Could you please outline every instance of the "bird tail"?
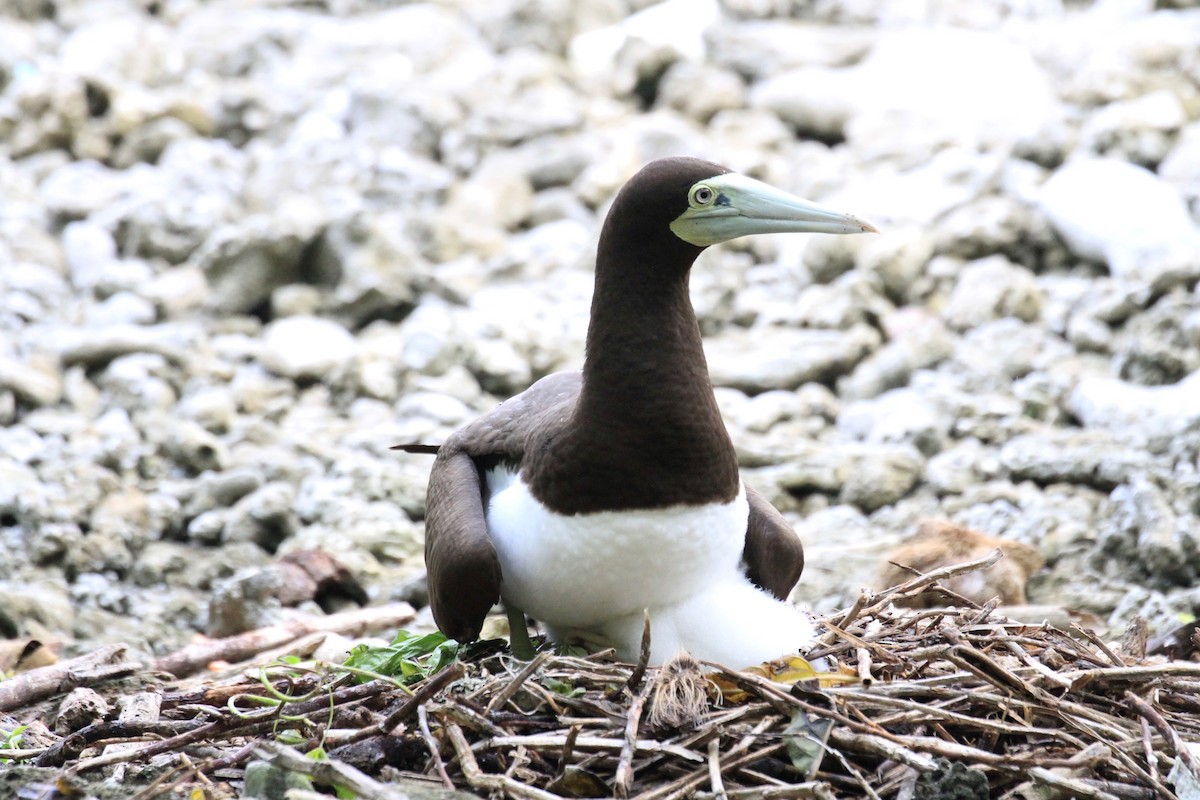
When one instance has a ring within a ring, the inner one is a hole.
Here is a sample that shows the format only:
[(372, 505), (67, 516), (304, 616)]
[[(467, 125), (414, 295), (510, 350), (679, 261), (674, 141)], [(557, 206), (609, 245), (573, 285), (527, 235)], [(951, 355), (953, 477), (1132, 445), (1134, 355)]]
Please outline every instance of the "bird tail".
[(419, 443), (405, 443), (391, 446), (389, 449), (408, 453), (437, 455), (440, 450), (440, 445), (434, 445)]

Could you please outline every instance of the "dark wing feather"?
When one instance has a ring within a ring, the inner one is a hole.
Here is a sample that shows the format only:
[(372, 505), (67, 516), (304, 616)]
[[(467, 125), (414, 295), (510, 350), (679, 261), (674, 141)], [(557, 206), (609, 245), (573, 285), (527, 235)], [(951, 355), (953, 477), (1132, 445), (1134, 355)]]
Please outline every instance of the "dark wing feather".
[(749, 518), (743, 555), (747, 577), (755, 584), (781, 600), (786, 600), (801, 575), (804, 564), (803, 548), (799, 538), (782, 514), (757, 492), (747, 486), (746, 491), (749, 504)]
[[(430, 475), (426, 506), (425, 549), (430, 603), (435, 622), (444, 633), (460, 641), (471, 641), (478, 636), (487, 613), (500, 598), (502, 575), (500, 565), (486, 522), (486, 500), (482, 471), (503, 462), (519, 470), (524, 453), (566, 421), (573, 409), (580, 385), (580, 373), (556, 373), (540, 380), (523, 393), (507, 401), (488, 414), (454, 433), (439, 449)], [(421, 452), (425, 450), (402, 447), (409, 452)]]
[(495, 549), (487, 530), (479, 471), (471, 457), (461, 451), (450, 453), (443, 449), (435, 462), (428, 485), (425, 548), (430, 602), (435, 621), (445, 634), (460, 641), (471, 641), (478, 637), (485, 616), (500, 597), (501, 572)]

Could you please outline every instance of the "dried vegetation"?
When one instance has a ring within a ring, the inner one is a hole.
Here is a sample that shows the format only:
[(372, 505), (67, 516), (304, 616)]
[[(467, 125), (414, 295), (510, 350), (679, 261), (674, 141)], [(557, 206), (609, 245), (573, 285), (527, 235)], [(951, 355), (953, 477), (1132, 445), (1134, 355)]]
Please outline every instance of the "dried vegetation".
[[(406, 687), (397, 681), (357, 677), (336, 667), (284, 664), (170, 682), (121, 661), (117, 649), (23, 674), (0, 684), (0, 704), (28, 727), (19, 745), (0, 752), (11, 768), (0, 772), (0, 791), (19, 786), (28, 798), (74, 785), (84, 794), (103, 793), (103, 777), (121, 769), (136, 797), (237, 797), (256, 770), (306, 775), (285, 796), (305, 800), (340, 787), (344, 797), (379, 798), (449, 797), (460, 791), (525, 800), (611, 796), (658, 800), (694, 797), (724, 800), (801, 798), (1078, 797), (1129, 799), (1183, 797), (1197, 770), (1194, 743), (1200, 742), (1200, 663), (1146, 660), (1135, 642), (1111, 647), (1084, 630), (1014, 623), (985, 605), (905, 611), (892, 602), (921, 592), (943, 592), (941, 581), (999, 557), (994, 555), (969, 565), (941, 570), (880, 594), (864, 595), (854, 607), (824, 620), (824, 634), (810, 660), (827, 659), (831, 665), (816, 678), (792, 683), (766, 671), (700, 670), (684, 661), (661, 669), (615, 663), (600, 654), (584, 658), (543, 653), (527, 664), (484, 646)], [(51, 733), (64, 690), (86, 684), (110, 698), (151, 692), (158, 707), (143, 718), (103, 718), (61, 735)]]

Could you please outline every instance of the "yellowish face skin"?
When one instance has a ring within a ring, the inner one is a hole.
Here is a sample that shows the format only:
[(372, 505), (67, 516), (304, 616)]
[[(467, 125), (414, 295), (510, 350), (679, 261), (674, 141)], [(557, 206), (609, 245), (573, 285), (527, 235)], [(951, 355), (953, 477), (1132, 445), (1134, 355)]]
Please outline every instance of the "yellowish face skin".
[(696, 182), (688, 191), (688, 209), (671, 223), (671, 229), (680, 239), (697, 246), (704, 247), (752, 234), (792, 232), (841, 234), (878, 232), (874, 226), (851, 215), (838, 212), (814, 202), (803, 199), (737, 173), (727, 173)]

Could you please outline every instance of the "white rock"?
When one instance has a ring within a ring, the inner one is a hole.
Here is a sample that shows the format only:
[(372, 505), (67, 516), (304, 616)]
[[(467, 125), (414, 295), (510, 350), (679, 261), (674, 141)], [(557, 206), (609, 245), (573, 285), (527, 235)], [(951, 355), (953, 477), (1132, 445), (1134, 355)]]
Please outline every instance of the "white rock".
[(265, 328), (262, 361), (267, 368), (280, 375), (295, 379), (324, 379), (348, 366), (356, 354), (357, 344), (354, 338), (345, 328), (330, 320), (306, 316), (295, 316), (273, 322)]
[(617, 24), (579, 34), (570, 41), (569, 52), (572, 66), (582, 74), (599, 78), (612, 68), (618, 53), (629, 40), (636, 39), (652, 46), (669, 48), (685, 59), (696, 61), (702, 60), (705, 53), (704, 32), (719, 20), (719, 10), (716, 0), (666, 0), (636, 13)]
[(15, 359), (0, 354), (0, 390), (10, 391), (23, 402), (37, 406), (55, 404), (63, 397), (63, 382), (61, 374), (54, 366), (41, 363), (31, 364), (25, 359)]
[(131, 324), (141, 325), (153, 323), (156, 318), (155, 305), (150, 300), (126, 290), (117, 292), (101, 302), (89, 308), (86, 316), (89, 324), (100, 327)]
[(110, 267), (116, 260), (116, 244), (110, 233), (102, 226), (92, 222), (81, 221), (69, 223), (63, 230), (62, 238), (64, 253), (72, 283), (75, 287), (89, 289), (101, 283)]
[(783, 73), (760, 84), (751, 93), (752, 105), (769, 107), (800, 128), (827, 135), (842, 128), (851, 146), (869, 153), (927, 153), (937, 146), (949, 143), (971, 146), (1007, 144), (1035, 135), (1058, 116), (1058, 103), (1051, 85), (1029, 53), (1000, 34), (944, 28), (912, 29), (885, 32), (863, 63), (849, 69), (803, 68)]
[(1096, 153), (1119, 157), (1150, 167), (1161, 162), (1171, 148), (1175, 134), (1187, 120), (1186, 110), (1174, 92), (1163, 89), (1132, 100), (1114, 103), (1104, 107), (1089, 117), (1080, 131), (1081, 146)]
[(140, 289), (140, 294), (155, 303), (165, 318), (171, 318), (201, 307), (208, 297), (208, 287), (204, 272), (198, 267), (191, 264), (168, 269), (157, 275)]
[(1011, 316), (1026, 322), (1035, 321), (1039, 316), (1043, 301), (1042, 293), (1036, 283), (1035, 276), (1025, 268), (1014, 265), (1002, 256), (996, 255), (967, 264), (963, 269), (942, 313), (943, 318), (951, 327), (962, 330), (974, 327), (991, 320)]
[(1151, 434), (1166, 435), (1180, 432), (1200, 421), (1200, 371), (1174, 384), (1157, 386), (1144, 386), (1109, 377), (1091, 376), (1082, 379), (1068, 398), (1067, 407), (1087, 427), (1118, 431), (1130, 428), (1141, 429)]
[(860, 440), (872, 443), (911, 443), (926, 454), (939, 451), (953, 421), (950, 415), (942, 413), (933, 399), (923, 392), (909, 388), (887, 391), (877, 397), (852, 403), (844, 407), (838, 418), (838, 428)]
[(857, 326), (847, 331), (815, 330), (799, 330), (780, 328), (729, 331), (716, 338), (705, 340), (705, 350), (714, 385), (737, 388), (750, 393), (757, 393), (775, 389), (793, 389), (809, 381), (827, 382), (849, 371), (880, 343), (878, 333), (867, 326)]
[(127, 182), (126, 174), (109, 168), (93, 160), (71, 161), (52, 171), (39, 186), (39, 193), (42, 201), (50, 210), (71, 218), (83, 218), (95, 211), (112, 205), (125, 191)]
[(1176, 187), (1188, 202), (1191, 207), (1194, 219), (1200, 220), (1200, 120), (1183, 128), (1174, 147), (1159, 166), (1158, 173), (1164, 180)]
[(1144, 281), (1162, 288), (1200, 274), (1200, 232), (1190, 218), (1186, 206), (1176, 189), (1146, 169), (1117, 160), (1084, 157), (1073, 160), (1057, 170), (1043, 186), (1039, 199), (1041, 208), (1074, 253), (1081, 257), (1105, 262), (1114, 276)]

